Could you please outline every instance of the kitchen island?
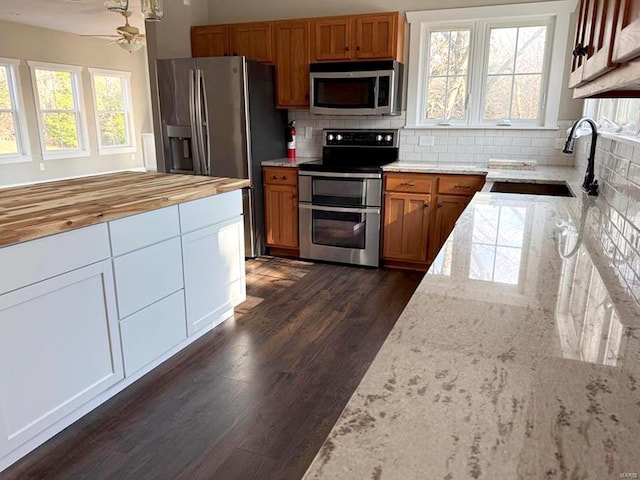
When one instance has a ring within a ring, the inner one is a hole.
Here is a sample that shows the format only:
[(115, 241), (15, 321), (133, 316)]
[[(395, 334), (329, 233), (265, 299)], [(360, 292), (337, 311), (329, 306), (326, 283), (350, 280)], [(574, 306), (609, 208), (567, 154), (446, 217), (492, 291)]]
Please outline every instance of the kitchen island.
[[(603, 201), (582, 196), (576, 174), (570, 182), (577, 199), (481, 192), (474, 197), (393, 329), (306, 474), (305, 479), (490, 479), (633, 478), (640, 473), (640, 310), (637, 300), (640, 290), (631, 291), (622, 281), (620, 270), (611, 267), (619, 260), (604, 230), (609, 210)], [(512, 174), (490, 175), (487, 180), (510, 178)]]
[(246, 298), (241, 188), (249, 187), (249, 180), (128, 172), (124, 172), (0, 190), (0, 439), (0, 471), (162, 363), (233, 314), (235, 306)]

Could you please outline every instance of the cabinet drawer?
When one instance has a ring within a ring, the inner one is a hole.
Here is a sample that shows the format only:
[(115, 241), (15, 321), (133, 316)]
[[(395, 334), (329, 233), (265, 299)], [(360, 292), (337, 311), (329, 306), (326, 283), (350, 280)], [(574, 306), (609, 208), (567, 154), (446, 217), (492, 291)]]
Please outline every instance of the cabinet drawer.
[(181, 245), (180, 238), (175, 238), (156, 245), (139, 250), (114, 259), (114, 267), (119, 315), (121, 319), (183, 288), (183, 279)]
[(289, 167), (282, 168), (265, 168), (263, 171), (264, 184), (285, 185), (297, 185), (297, 175), (298, 171), (297, 168)]
[(444, 194), (465, 195), (471, 196), (484, 187), (485, 180), (485, 176), (451, 175), (442, 175), (439, 181), (438, 193)]
[(132, 315), (120, 323), (120, 328), (124, 361), (125, 375), (130, 376), (181, 342), (186, 339), (186, 327), (184, 297), (184, 291), (180, 290), (172, 295)]
[(105, 259), (110, 258), (109, 238), (107, 224), (103, 223), (6, 247), (0, 249), (0, 263), (3, 272), (0, 276), (0, 293), (8, 292)]
[(410, 174), (394, 173), (385, 175), (385, 191), (407, 192), (416, 193), (431, 193), (432, 190), (433, 176), (424, 174)]
[(182, 233), (190, 232), (224, 221), (242, 214), (243, 210), (242, 199), (242, 189), (233, 191), (184, 203), (179, 205), (180, 217), (180, 225)]
[(118, 256), (180, 235), (180, 227), (177, 206), (171, 206), (109, 222), (111, 241), (113, 256)]

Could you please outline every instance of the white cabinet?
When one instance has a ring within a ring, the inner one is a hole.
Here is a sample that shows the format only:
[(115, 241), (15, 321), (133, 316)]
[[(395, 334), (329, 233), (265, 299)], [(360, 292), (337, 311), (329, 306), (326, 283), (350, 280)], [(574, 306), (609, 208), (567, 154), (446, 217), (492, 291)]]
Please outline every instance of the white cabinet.
[(130, 216), (109, 222), (109, 227), (113, 256), (117, 256), (143, 248), (180, 235), (180, 227), (178, 209), (177, 205)]
[(246, 293), (244, 255), (244, 234), (242, 216), (183, 235), (183, 249), (187, 326), (189, 336), (207, 326), (215, 326), (232, 314), (233, 307), (246, 299)]
[(123, 369), (119, 339), (111, 263), (108, 259), (11, 292), (0, 295), (0, 455), (14, 449), (35, 436), (123, 378)]
[(183, 288), (182, 259), (180, 238), (177, 237), (116, 258), (114, 260), (114, 267), (119, 317), (122, 319), (143, 308)]
[(120, 328), (124, 361), (125, 375), (130, 376), (186, 339), (186, 332), (184, 291), (181, 290), (128, 317), (120, 323)]

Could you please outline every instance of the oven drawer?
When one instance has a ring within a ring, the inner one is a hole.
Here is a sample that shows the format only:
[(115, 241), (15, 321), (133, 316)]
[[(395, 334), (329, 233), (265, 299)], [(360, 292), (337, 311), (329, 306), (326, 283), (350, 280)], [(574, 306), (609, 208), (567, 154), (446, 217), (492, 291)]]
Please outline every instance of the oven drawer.
[(463, 195), (470, 196), (474, 195), (477, 191), (481, 190), (485, 182), (485, 177), (480, 175), (459, 175), (444, 175), (440, 176), (438, 191), (438, 193), (445, 194)]
[(385, 191), (405, 192), (414, 193), (431, 193), (433, 188), (434, 177), (430, 175), (424, 174), (400, 173), (387, 173), (385, 176)]
[(265, 167), (263, 170), (263, 179), (265, 184), (286, 185), (290, 185), (294, 186), (297, 185), (297, 169), (292, 167), (285, 167), (281, 168), (273, 167)]

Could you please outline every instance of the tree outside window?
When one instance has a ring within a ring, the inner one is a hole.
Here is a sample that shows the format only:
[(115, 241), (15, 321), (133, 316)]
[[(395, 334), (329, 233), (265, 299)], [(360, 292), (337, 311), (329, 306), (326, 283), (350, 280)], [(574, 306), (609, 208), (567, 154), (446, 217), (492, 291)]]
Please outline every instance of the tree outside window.
[(92, 80), (99, 145), (101, 154), (108, 153), (121, 153), (123, 149), (129, 149), (133, 148), (132, 133), (132, 113), (130, 94), (130, 82), (129, 73), (94, 69), (90, 69)]

